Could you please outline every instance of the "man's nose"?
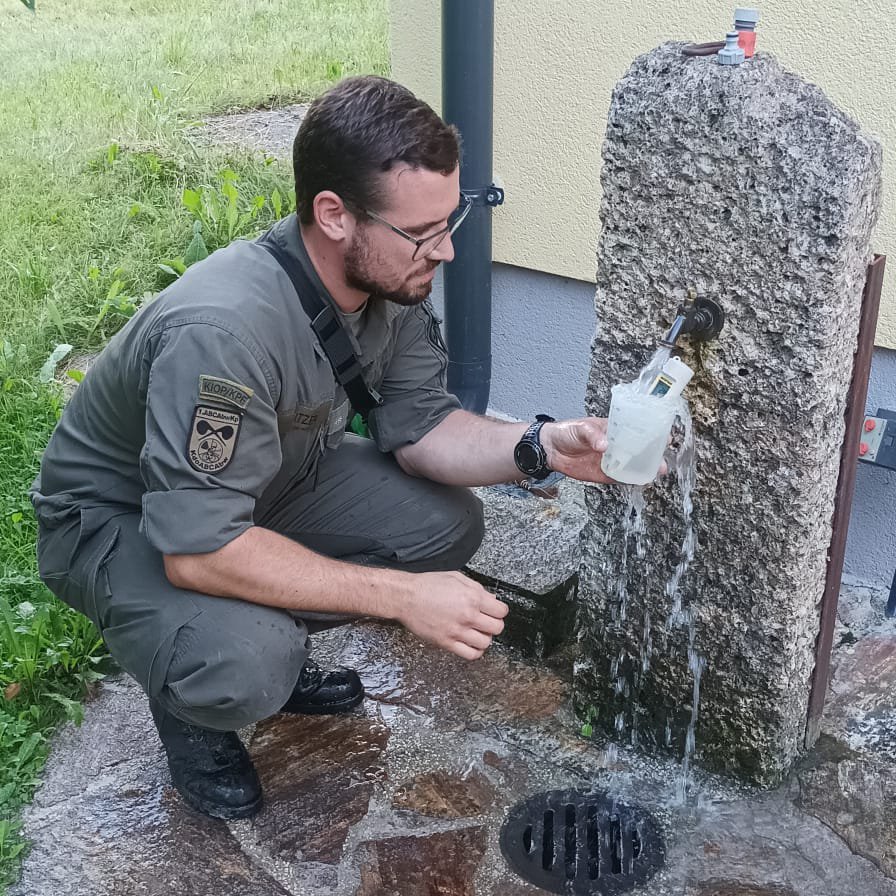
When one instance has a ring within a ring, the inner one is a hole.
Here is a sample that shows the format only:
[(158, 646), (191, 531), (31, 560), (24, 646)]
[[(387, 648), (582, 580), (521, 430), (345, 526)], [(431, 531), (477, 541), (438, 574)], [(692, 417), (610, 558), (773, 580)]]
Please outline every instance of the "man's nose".
[(451, 234), (446, 236), (441, 242), (433, 251), (429, 256), (430, 260), (441, 262), (451, 262), (455, 256)]

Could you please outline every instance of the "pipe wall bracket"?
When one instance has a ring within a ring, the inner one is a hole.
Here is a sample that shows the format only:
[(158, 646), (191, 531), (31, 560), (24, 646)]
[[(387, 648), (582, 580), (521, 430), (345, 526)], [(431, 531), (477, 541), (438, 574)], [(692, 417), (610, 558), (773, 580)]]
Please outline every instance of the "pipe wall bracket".
[(505, 200), (505, 192), (503, 188), (492, 182), (489, 186), (477, 189), (462, 189), (461, 193), (475, 205), (491, 207), (496, 207), (502, 205)]

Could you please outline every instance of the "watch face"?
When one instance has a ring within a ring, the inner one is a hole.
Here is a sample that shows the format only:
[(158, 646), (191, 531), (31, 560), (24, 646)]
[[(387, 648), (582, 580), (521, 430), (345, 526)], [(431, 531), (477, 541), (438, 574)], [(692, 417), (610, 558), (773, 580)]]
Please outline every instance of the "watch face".
[(518, 466), (522, 471), (528, 474), (534, 473), (541, 466), (541, 459), (537, 450), (533, 445), (525, 442), (517, 443), (515, 450), (515, 459)]

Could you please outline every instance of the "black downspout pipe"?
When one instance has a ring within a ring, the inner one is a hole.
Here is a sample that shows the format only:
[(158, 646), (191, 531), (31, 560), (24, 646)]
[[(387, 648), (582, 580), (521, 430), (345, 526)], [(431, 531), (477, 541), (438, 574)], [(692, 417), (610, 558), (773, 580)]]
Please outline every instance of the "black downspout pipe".
[(461, 190), (475, 201), (467, 219), (453, 237), (455, 259), (444, 268), (445, 325), (449, 355), (448, 390), (457, 396), (465, 409), (484, 414), (488, 405), (491, 376), (492, 205), (496, 203), (496, 191), (492, 189), (494, 0), (442, 0), (442, 109), (444, 119), (457, 127), (463, 138), (463, 151), (460, 178)]

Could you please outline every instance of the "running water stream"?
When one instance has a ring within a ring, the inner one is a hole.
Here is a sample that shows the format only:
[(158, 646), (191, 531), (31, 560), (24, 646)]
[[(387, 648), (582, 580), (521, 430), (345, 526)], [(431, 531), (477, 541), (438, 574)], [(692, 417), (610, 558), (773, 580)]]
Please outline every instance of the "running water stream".
[(642, 370), (636, 383), (637, 387), (637, 391), (647, 394), (657, 377), (663, 370), (664, 366), (671, 356), (671, 348), (665, 345), (660, 345), (655, 351), (651, 359), (648, 363)]
[[(677, 451), (666, 452), (670, 475), (676, 475), (682, 503), (681, 518), (683, 533), (677, 564), (663, 587), (668, 609), (665, 621), (666, 630), (687, 629), (688, 667), (693, 679), (690, 721), (685, 736), (685, 744), (677, 790), (677, 803), (687, 803), (691, 762), (695, 749), (695, 731), (698, 718), (700, 687), (705, 661), (696, 649), (696, 621), (693, 608), (683, 606), (681, 584), (694, 556), (695, 540), (692, 518), (692, 494), (695, 483), (695, 446), (692, 420), (687, 403), (679, 397), (677, 412), (682, 431)], [(646, 556), (645, 486), (621, 486), (626, 500), (623, 516), (623, 543), (621, 560), (614, 586), (615, 601), (611, 616), (613, 627), (622, 627), (627, 621), (630, 591), (629, 568), (632, 562), (642, 561)], [(630, 676), (626, 674), (627, 649), (624, 645), (611, 663), (611, 676), (615, 694), (624, 700), (624, 709), (615, 716), (615, 729), (618, 736), (624, 730), (628, 716), (631, 746), (636, 747), (639, 739), (638, 724), (642, 713), (637, 693), (650, 668), (653, 651), (653, 633), (650, 612), (645, 607), (638, 660), (631, 664)], [(606, 758), (609, 763), (615, 762), (618, 747), (610, 743)], [(665, 736), (667, 746), (671, 746), (673, 734), (671, 723), (667, 722)], [(652, 361), (642, 374), (642, 380), (651, 377), (649, 371), (655, 366)]]

